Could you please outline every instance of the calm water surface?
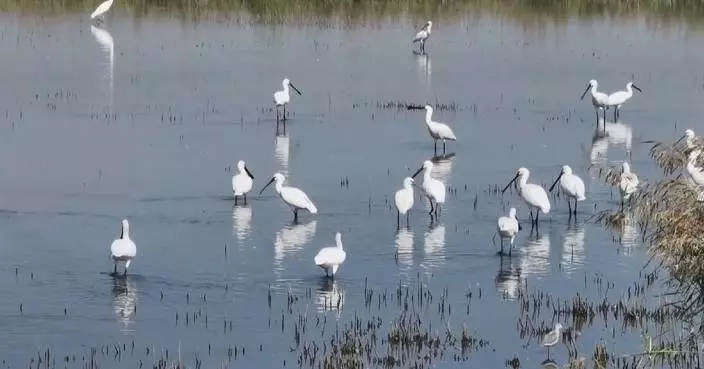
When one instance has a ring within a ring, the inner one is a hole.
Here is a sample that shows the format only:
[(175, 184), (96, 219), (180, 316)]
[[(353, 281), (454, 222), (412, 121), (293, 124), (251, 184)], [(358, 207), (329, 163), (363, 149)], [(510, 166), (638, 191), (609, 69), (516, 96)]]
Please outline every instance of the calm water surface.
[[(633, 226), (615, 235), (586, 220), (597, 211), (618, 206), (618, 196), (587, 171), (591, 164), (618, 165), (627, 158), (642, 179), (658, 178), (643, 140), (676, 140), (687, 127), (701, 132), (704, 36), (677, 24), (653, 30), (643, 19), (582, 21), (575, 19), (559, 25), (537, 26), (486, 16), (469, 16), (450, 25), (437, 18), (426, 56), (412, 54), (413, 21), (383, 22), (372, 27), (267, 26), (208, 21), (187, 25), (176, 19), (135, 20), (116, 12), (101, 29), (92, 29), (81, 15), (43, 17), (0, 14), (0, 172), (3, 178), (0, 202), (0, 325), (0, 359), (9, 367), (26, 367), (37, 352), (50, 347), (58, 361), (66, 355), (85, 355), (93, 347), (135, 342), (135, 352), (100, 361), (103, 367), (133, 367), (156, 360), (143, 349), (151, 345), (159, 358), (168, 350), (173, 360), (179, 352), (190, 367), (196, 354), (208, 368), (228, 363), (227, 347), (236, 346), (248, 350), (236, 360), (244, 366), (268, 367), (297, 366), (291, 331), (279, 328), (287, 292), (312, 295), (297, 305), (310, 316), (324, 316), (342, 326), (356, 314), (363, 314), (365, 278), (375, 289), (394, 291), (399, 284), (415, 285), (419, 279), (437, 294), (445, 287), (457, 307), (448, 323), (491, 343), (470, 356), (470, 364), (497, 368), (516, 355), (527, 368), (545, 360), (545, 349), (516, 333), (518, 289), (537, 290), (570, 299), (578, 292), (593, 299), (605, 296), (584, 284), (598, 276), (615, 284), (607, 296), (616, 301), (638, 276), (648, 257)], [(501, 196), (487, 190), (506, 185), (520, 165), (531, 169), (531, 181), (548, 185), (566, 163), (586, 182), (588, 194), (576, 221), (568, 222), (566, 202), (558, 198), (549, 216), (541, 216), (540, 233), (520, 232), (512, 258), (499, 258), (492, 242), (496, 219), (514, 204), (525, 221), (528, 211), (514, 192)], [(449, 158), (441, 159), (433, 172), (453, 190), (439, 220), (431, 223), (425, 202), (418, 197), (409, 228), (397, 232), (393, 196), (404, 178), (434, 155), (421, 112), (382, 108), (383, 103), (400, 102), (450, 104), (454, 109), (436, 111), (436, 119), (451, 124), (459, 140), (448, 145)], [(292, 214), (271, 190), (249, 200), (249, 205), (233, 207), (230, 183), (237, 159), (245, 159), (254, 175), (256, 193), (277, 170), (288, 176), (288, 183), (304, 189), (319, 208), (319, 215), (301, 214), (299, 224), (292, 224)], [(621, 123), (606, 122), (607, 137), (594, 135), (594, 113), (589, 102), (578, 98), (591, 78), (599, 79), (601, 90), (616, 91), (633, 79), (645, 91), (623, 107)], [(600, 341), (617, 354), (640, 352), (642, 332), (599, 321), (583, 329), (576, 347), (588, 358)], [(128, 217), (139, 252), (126, 279), (110, 277), (109, 243), (119, 235), (121, 218)], [(332, 244), (335, 231), (341, 231), (348, 258), (334, 283), (326, 283), (312, 258), (320, 247)], [(292, 96), (291, 120), (277, 131), (270, 97), (286, 76), (304, 93)], [(560, 363), (567, 359), (565, 346), (558, 346), (551, 354)], [(439, 368), (464, 366), (446, 357), (434, 363)], [(552, 314), (543, 314), (534, 324), (554, 325)], [(467, 291), (475, 293), (467, 312)], [(266, 301), (270, 288), (273, 292), (271, 309)], [(199, 321), (184, 322), (196, 312)]]

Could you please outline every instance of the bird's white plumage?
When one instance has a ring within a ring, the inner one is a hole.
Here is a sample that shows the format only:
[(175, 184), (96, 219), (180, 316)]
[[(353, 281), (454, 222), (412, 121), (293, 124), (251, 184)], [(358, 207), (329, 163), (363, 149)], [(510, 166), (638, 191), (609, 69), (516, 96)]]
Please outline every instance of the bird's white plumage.
[(546, 347), (550, 347), (555, 345), (560, 341), (561, 337), (561, 331), (563, 327), (562, 327), (561, 323), (556, 323), (555, 328), (551, 331), (544, 335), (541, 341), (541, 344)]
[(295, 187), (283, 186), (285, 178), (281, 173), (275, 173), (273, 179), (275, 182), (275, 188), (282, 200), (294, 210), (297, 209), (305, 209), (313, 214), (317, 213), (318, 209), (305, 193), (301, 190)]
[(571, 169), (568, 165), (564, 165), (562, 171), (560, 182), (560, 186), (564, 194), (571, 198), (575, 199), (578, 201), (585, 201), (585, 186), (583, 181), (577, 175), (573, 174)]
[(516, 216), (516, 208), (511, 208), (508, 216), (502, 216), (498, 218), (497, 225), (497, 231), (501, 238), (509, 238), (512, 246), (515, 236), (519, 229), (518, 222)]
[(686, 169), (692, 179), (696, 184), (700, 186), (704, 186), (704, 169), (696, 165), (696, 161), (700, 154), (701, 154), (701, 150), (697, 149), (689, 153), (688, 162), (686, 166)]
[(604, 109), (608, 104), (609, 95), (605, 93), (598, 91), (598, 82), (593, 79), (589, 81), (589, 85), (588, 89), (591, 95), (592, 104), (595, 108)]
[(530, 174), (529, 170), (523, 167), (518, 169), (517, 177), (519, 190), (519, 195), (526, 203), (530, 207), (540, 209), (545, 214), (549, 213), (551, 206), (549, 199), (545, 190), (541, 186), (527, 182)]
[(619, 187), (620, 193), (623, 200), (628, 200), (632, 194), (636, 191), (639, 184), (639, 180), (636, 174), (631, 171), (630, 166), (628, 162), (623, 162), (622, 167), (622, 172), (620, 176)]
[(281, 106), (290, 103), (290, 82), (288, 78), (285, 78), (282, 82), (283, 89), (275, 92), (273, 96), (276, 106)]
[(414, 202), (413, 179), (409, 177), (406, 177), (403, 182), (403, 188), (399, 190), (395, 193), (395, 204), (397, 209), (399, 213), (405, 215), (413, 206)]
[(432, 121), (433, 108), (429, 105), (425, 105), (426, 115), (425, 120), (430, 136), (435, 140), (441, 140), (445, 141), (448, 140), (452, 141), (456, 141), (456, 137), (453, 131), (447, 124), (439, 122)]
[(607, 105), (610, 106), (614, 106), (618, 108), (623, 104), (629, 100), (630, 100), (633, 95), (633, 83), (629, 82), (626, 86), (626, 90), (617, 91), (609, 95)]
[(245, 195), (250, 192), (253, 186), (253, 180), (248, 172), (246, 168), (246, 163), (240, 159), (237, 164), (238, 173), (232, 177), (232, 188), (234, 196), (241, 196)]
[(678, 141), (678, 142), (682, 140), (683, 139), (685, 139), (685, 142), (688, 149), (692, 149), (693, 148), (695, 144), (694, 144), (696, 137), (694, 131), (690, 129), (687, 129), (682, 137)]
[(334, 246), (321, 248), (314, 258), (314, 261), (316, 265), (326, 270), (326, 274), (330, 270), (333, 277), (338, 268), (346, 259), (346, 252), (344, 251), (340, 232), (336, 232), (335, 239), (336, 245)]
[(432, 21), (428, 21), (415, 36), (413, 40), (413, 43), (419, 42), (423, 43), (430, 37), (431, 33), (432, 25)]
[(97, 7), (91, 15), (91, 19), (104, 15), (111, 7), (113, 3), (113, 0), (106, 0)]
[(446, 192), (446, 188), (443, 182), (437, 179), (432, 178), (431, 173), (434, 165), (431, 160), (426, 160), (423, 164), (423, 181), (422, 188), (429, 199), (437, 204), (442, 204), (445, 202)]
[(130, 239), (129, 230), (129, 223), (126, 219), (122, 219), (122, 232), (121, 237), (113, 241), (110, 248), (111, 256), (116, 267), (118, 262), (125, 262), (125, 273), (132, 260), (136, 255), (136, 244)]

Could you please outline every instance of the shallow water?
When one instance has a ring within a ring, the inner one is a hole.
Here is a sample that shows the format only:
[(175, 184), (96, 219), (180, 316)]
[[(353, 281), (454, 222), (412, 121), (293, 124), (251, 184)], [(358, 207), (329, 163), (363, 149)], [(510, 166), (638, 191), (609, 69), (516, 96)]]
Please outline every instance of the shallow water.
[[(446, 25), (438, 18), (425, 56), (415, 55), (408, 40), (415, 31), (410, 21), (383, 22), (372, 27), (271, 26), (209, 21), (186, 25), (176, 19), (134, 20), (117, 13), (98, 31), (76, 15), (35, 17), (15, 14), (0, 14), (0, 86), (0, 171), (3, 175), (0, 220), (0, 284), (1, 358), (8, 367), (26, 366), (37, 353), (50, 347), (55, 358), (90, 353), (90, 347), (135, 342), (134, 353), (101, 361), (102, 367), (121, 367), (153, 362), (144, 347), (174, 359), (178, 350), (190, 366), (195, 353), (208, 368), (228, 361), (228, 346), (246, 347), (239, 364), (262, 367), (297, 365), (290, 350), (291, 332), (279, 328), (288, 290), (300, 295), (311, 289), (308, 314), (324, 314), (342, 324), (364, 309), (365, 278), (375, 289), (394, 291), (400, 283), (412, 286), (418, 278), (438, 291), (447, 286), (451, 301), (462, 307), (448, 320), (456, 327), (464, 326), (491, 345), (470, 355), (471, 364), (501, 368), (514, 354), (528, 367), (545, 360), (545, 351), (536, 340), (521, 339), (516, 331), (518, 289), (526, 286), (568, 299), (578, 292), (595, 298), (604, 295), (583, 285), (596, 276), (615, 283), (609, 295), (616, 300), (638, 276), (648, 257), (633, 226), (616, 235), (586, 221), (596, 211), (618, 206), (617, 195), (586, 170), (592, 164), (619, 165), (626, 158), (642, 179), (658, 178), (643, 140), (676, 140), (687, 127), (701, 132), (703, 35), (678, 24), (653, 30), (644, 19), (579, 21), (537, 28), (490, 16), (470, 16)], [(505, 185), (521, 165), (531, 169), (531, 181), (548, 186), (566, 163), (586, 182), (588, 194), (575, 222), (569, 224), (564, 199), (554, 199), (551, 214), (541, 217), (540, 235), (523, 230), (510, 259), (498, 257), (492, 241), (496, 219), (514, 205), (525, 222), (527, 211), (514, 192), (501, 196), (488, 190)], [(436, 111), (435, 119), (450, 123), (459, 139), (446, 147), (453, 156), (440, 162), (433, 173), (453, 189), (438, 221), (431, 223), (418, 196), (409, 228), (397, 232), (393, 196), (403, 179), (434, 154), (421, 112), (382, 108), (385, 102), (447, 104), (451, 109)], [(277, 170), (288, 176), (287, 182), (305, 190), (321, 211), (315, 216), (303, 212), (296, 226), (291, 213), (270, 189), (260, 197), (250, 196), (248, 206), (233, 206), (229, 182), (238, 159), (245, 159), (254, 175), (256, 193)], [(578, 100), (589, 79), (598, 78), (601, 90), (615, 91), (633, 78), (644, 91), (623, 107), (620, 123), (606, 122), (607, 137), (595, 137), (594, 113), (588, 101)], [(641, 346), (638, 330), (624, 330), (613, 337), (611, 327), (601, 322), (582, 330), (578, 345), (588, 358), (599, 341), (616, 353), (635, 353)], [(127, 278), (112, 278), (108, 250), (124, 216), (130, 219), (138, 253)], [(311, 260), (320, 247), (332, 244), (335, 231), (341, 231), (348, 256), (334, 283), (326, 282)], [(270, 97), (286, 76), (304, 93), (292, 98), (290, 121), (277, 131)], [(566, 360), (567, 352), (559, 346), (550, 353), (558, 362)], [(324, 309), (344, 295), (341, 312)], [(468, 290), (481, 295), (464, 311)], [(463, 366), (446, 358), (436, 363), (439, 368)], [(546, 314), (539, 322), (552, 327), (552, 318)], [(267, 307), (268, 290), (273, 290), (272, 307)], [(198, 313), (196, 324), (184, 316)]]

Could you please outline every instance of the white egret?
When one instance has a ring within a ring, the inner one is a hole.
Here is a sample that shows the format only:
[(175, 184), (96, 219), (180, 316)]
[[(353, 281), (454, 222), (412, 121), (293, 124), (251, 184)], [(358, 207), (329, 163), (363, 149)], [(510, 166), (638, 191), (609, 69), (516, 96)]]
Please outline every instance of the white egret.
[(633, 95), (633, 87), (637, 90), (642, 93), (642, 90), (638, 87), (632, 82), (628, 82), (626, 86), (626, 90), (624, 92), (623, 90), (612, 93), (608, 98), (607, 106), (614, 107), (614, 121), (615, 123), (620, 115), (620, 110), (622, 105), (629, 100), (630, 100)]
[[(572, 169), (567, 165), (564, 165), (560, 173), (551, 186), (548, 192), (552, 192), (559, 180), (560, 186), (563, 192), (567, 197), (570, 217), (574, 214), (576, 217), (577, 205), (577, 201), (585, 201), (585, 186), (582, 179), (572, 173)], [(574, 208), (571, 207), (571, 199), (574, 199)]]
[[(521, 167), (513, 178), (505, 187), (502, 191), (502, 195), (509, 187), (509, 186), (518, 180), (519, 194), (529, 207), (531, 218), (531, 225), (537, 227), (538, 225), (539, 210), (545, 214), (549, 213), (551, 206), (546, 191), (539, 185), (527, 183), (530, 173), (528, 169)], [(533, 218), (533, 208), (536, 208), (536, 214)]]
[(623, 210), (624, 202), (630, 199), (631, 195), (637, 190), (639, 184), (639, 180), (636, 174), (631, 171), (630, 166), (628, 162), (623, 162), (622, 167), (622, 172), (620, 176), (619, 187), (621, 198), (621, 207)]
[(285, 79), (282, 81), (283, 89), (284, 90), (276, 91), (273, 96), (276, 108), (277, 118), (277, 123), (279, 120), (279, 107), (283, 107), (283, 120), (286, 121), (286, 107), (290, 101), (289, 87), (293, 88), (299, 95), (303, 94), (292, 84), (288, 78), (283, 78)]
[(427, 21), (426, 23), (419, 31), (415, 36), (413, 40), (413, 44), (419, 42), (419, 53), (425, 53), (425, 43), (431, 34), (432, 25), (432, 21)]
[(232, 177), (232, 188), (235, 201), (235, 204), (237, 204), (237, 198), (242, 197), (244, 201), (244, 204), (246, 204), (246, 196), (251, 190), (253, 186), (253, 181), (254, 177), (250, 171), (247, 167), (245, 161), (239, 160), (237, 164), (238, 173)]
[(326, 276), (333, 278), (338, 268), (346, 259), (346, 253), (343, 248), (341, 233), (337, 231), (335, 238), (336, 246), (324, 247), (318, 252), (314, 259), (315, 264), (326, 270)]
[(395, 205), (397, 209), (397, 228), (400, 228), (400, 219), (401, 215), (406, 215), (407, 221), (407, 227), (409, 224), (409, 210), (413, 207), (414, 201), (414, 193), (413, 188), (414, 180), (410, 177), (406, 177), (403, 181), (403, 188), (399, 190), (395, 193)]
[(424, 171), (422, 188), (430, 203), (431, 207), (429, 214), (433, 215), (433, 211), (437, 216), (440, 204), (444, 204), (446, 195), (446, 189), (444, 183), (431, 177), (431, 172), (433, 168), (433, 163), (429, 160), (425, 160), (421, 168), (418, 169), (412, 176), (413, 179), (422, 171)]
[(692, 179), (696, 184), (700, 186), (704, 186), (704, 170), (701, 166), (697, 166), (696, 162), (698, 158), (701, 153), (701, 150), (697, 149), (689, 153), (688, 160), (686, 167), (687, 172), (688, 172)]
[(548, 359), (549, 357), (549, 353), (550, 347), (554, 346), (561, 341), (561, 331), (564, 327), (559, 322), (555, 324), (555, 328), (546, 334), (542, 337), (541, 344), (548, 349)]
[(298, 209), (307, 209), (311, 214), (315, 214), (318, 212), (317, 208), (304, 192), (297, 188), (288, 186), (284, 187), (283, 185), (285, 178), (282, 174), (277, 172), (267, 184), (260, 190), (260, 194), (270, 185), (275, 182), (275, 187), (276, 191), (284, 202), (290, 207), (294, 214), (294, 222), (298, 221)]
[(686, 145), (688, 149), (692, 149), (694, 147), (694, 143), (696, 138), (695, 134), (692, 129), (687, 129), (682, 137), (675, 142), (675, 145), (682, 141), (684, 139), (686, 143)]
[[(497, 233), (500, 235), (501, 249), (498, 253), (499, 255), (503, 255), (504, 239), (510, 239), (510, 244), (509, 255), (511, 255), (516, 233), (522, 229), (518, 220), (516, 216), (516, 209), (511, 207), (508, 216), (502, 216), (498, 218), (497, 227)], [(494, 236), (495, 238), (496, 234), (495, 232)]]
[(608, 108), (607, 104), (609, 96), (605, 93), (597, 91), (598, 86), (598, 82), (592, 78), (589, 82), (587, 87), (581, 97), (582, 101), (587, 93), (587, 92), (591, 92), (592, 99), (592, 103), (596, 111), (597, 121), (599, 120), (599, 110), (602, 110), (605, 118), (606, 111), (604, 110)]
[(425, 105), (424, 109), (426, 110), (425, 121), (430, 135), (434, 140), (434, 149), (437, 154), (437, 141), (442, 139), (443, 143), (443, 153), (445, 153), (445, 145), (447, 140), (454, 141), (457, 139), (451, 128), (447, 124), (439, 122), (432, 121), (433, 108), (429, 105)]
[(91, 15), (91, 19), (96, 19), (94, 18), (98, 17), (98, 20), (102, 21), (102, 18), (104, 18), (104, 14), (110, 9), (113, 3), (113, 0), (106, 0), (97, 7)]
[(127, 219), (122, 219), (122, 229), (120, 237), (112, 242), (110, 249), (114, 265), (114, 269), (113, 273), (117, 274), (118, 263), (124, 263), (124, 275), (127, 275), (127, 270), (130, 265), (132, 260), (136, 255), (136, 244), (130, 239), (129, 230), (129, 224)]

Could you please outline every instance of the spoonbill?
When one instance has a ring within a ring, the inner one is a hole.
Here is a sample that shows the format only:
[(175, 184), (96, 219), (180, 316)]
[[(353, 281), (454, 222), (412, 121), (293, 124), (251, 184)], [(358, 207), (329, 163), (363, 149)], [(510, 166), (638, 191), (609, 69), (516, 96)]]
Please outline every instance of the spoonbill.
[(694, 131), (690, 129), (687, 129), (682, 137), (675, 142), (675, 145), (682, 141), (684, 138), (687, 148), (691, 150), (694, 146), (694, 142), (696, 137)]
[(303, 191), (295, 187), (283, 186), (285, 179), (284, 175), (278, 172), (273, 175), (271, 180), (260, 190), (259, 195), (270, 185), (275, 182), (275, 189), (283, 201), (290, 207), (294, 214), (294, 222), (297, 222), (298, 218), (298, 209), (306, 209), (312, 214), (317, 214), (318, 211), (316, 207), (313, 203)]
[(114, 270), (113, 272), (116, 276), (117, 272), (118, 263), (124, 263), (124, 275), (127, 275), (127, 270), (130, 265), (132, 260), (136, 255), (136, 244), (130, 239), (129, 232), (129, 223), (127, 219), (122, 219), (122, 229), (120, 237), (112, 242), (110, 249), (112, 258), (114, 265)]
[(90, 15), (91, 19), (95, 19), (97, 17), (100, 22), (104, 18), (104, 14), (110, 9), (113, 3), (113, 0), (107, 0), (103, 2), (94, 10), (94, 12)]
[(437, 154), (437, 141), (442, 139), (443, 143), (443, 155), (446, 149), (445, 145), (447, 140), (456, 141), (456, 137), (453, 131), (447, 124), (439, 122), (432, 121), (433, 108), (429, 105), (425, 105), (424, 109), (426, 110), (425, 121), (430, 135), (434, 140), (434, 150)]
[(636, 191), (639, 184), (639, 180), (636, 174), (632, 172), (629, 163), (624, 161), (622, 165), (622, 172), (620, 176), (619, 187), (621, 198), (621, 207), (623, 210), (624, 202), (629, 200), (632, 194)]
[(232, 188), (236, 206), (238, 196), (243, 197), (244, 202), (246, 205), (246, 194), (251, 191), (253, 185), (253, 181), (254, 177), (247, 167), (244, 160), (239, 160), (237, 164), (238, 173), (232, 177)]
[(598, 82), (592, 78), (589, 82), (580, 99), (583, 100), (587, 92), (591, 92), (592, 99), (592, 103), (596, 111), (597, 121), (599, 120), (599, 110), (602, 110), (604, 115), (604, 121), (606, 112), (605, 111), (608, 107), (607, 105), (609, 96), (605, 93), (597, 91), (598, 86)]
[(326, 272), (326, 276), (334, 279), (334, 276), (338, 268), (346, 259), (346, 253), (343, 248), (341, 233), (337, 231), (335, 238), (336, 246), (332, 246), (321, 248), (314, 258), (315, 265), (323, 268)]
[(554, 329), (549, 332), (542, 337), (541, 344), (548, 349), (548, 359), (549, 357), (549, 353), (550, 347), (554, 346), (561, 341), (561, 331), (564, 327), (558, 321), (555, 325)]
[[(568, 165), (564, 165), (560, 173), (551, 186), (548, 192), (552, 192), (559, 180), (560, 186), (564, 194), (566, 194), (568, 198), (568, 203), (570, 218), (573, 213), (576, 217), (577, 205), (577, 201), (585, 201), (585, 186), (582, 179), (572, 173), (572, 169)], [(571, 200), (574, 199), (574, 208), (571, 207)]]
[(412, 43), (419, 43), (419, 53), (425, 53), (425, 45), (426, 40), (431, 36), (432, 21), (427, 21), (426, 23), (419, 31), (415, 36)]
[(704, 186), (704, 170), (701, 166), (697, 166), (696, 162), (698, 158), (701, 153), (701, 150), (697, 149), (689, 153), (688, 160), (689, 158), (686, 168), (687, 171), (695, 183), (700, 186)]
[(288, 78), (284, 78), (282, 82), (283, 90), (276, 91), (273, 96), (276, 108), (277, 118), (277, 123), (279, 120), (279, 107), (283, 107), (283, 120), (286, 121), (286, 107), (290, 101), (289, 87), (293, 88), (299, 95), (303, 94), (292, 84)]
[[(498, 218), (497, 227), (497, 233), (500, 235), (501, 249), (498, 253), (499, 255), (503, 255), (504, 238), (510, 239), (510, 244), (509, 255), (511, 255), (511, 252), (515, 238), (516, 233), (520, 230), (523, 230), (516, 216), (516, 209), (511, 207), (508, 216), (502, 216)], [(497, 236), (495, 232), (494, 237)]]
[(433, 215), (433, 211), (437, 216), (441, 204), (445, 204), (446, 188), (442, 181), (430, 177), (434, 164), (429, 160), (425, 160), (421, 168), (418, 169), (412, 176), (413, 179), (422, 171), (424, 171), (422, 188), (430, 203), (431, 207), (429, 214)]
[(409, 226), (409, 210), (413, 207), (414, 201), (414, 193), (413, 189), (414, 181), (412, 177), (406, 177), (403, 181), (403, 187), (395, 193), (395, 204), (397, 211), (397, 228), (400, 228), (400, 219), (401, 215), (406, 215), (407, 221), (407, 226)]
[[(535, 184), (527, 183), (530, 173), (528, 169), (521, 167), (513, 178), (505, 187), (502, 191), (502, 195), (509, 187), (509, 186), (518, 180), (519, 188), (519, 196), (521, 196), (528, 206), (530, 211), (532, 226), (538, 227), (539, 210), (545, 214), (549, 213), (551, 206), (546, 191), (540, 186)], [(536, 208), (536, 214), (533, 218), (533, 208)]]
[(629, 100), (630, 100), (633, 95), (633, 87), (637, 90), (642, 93), (642, 90), (638, 87), (632, 82), (628, 82), (626, 86), (626, 90), (624, 92), (623, 90), (615, 92), (609, 95), (607, 105), (615, 108), (614, 113), (614, 121), (615, 123), (620, 116), (620, 110), (622, 105)]

